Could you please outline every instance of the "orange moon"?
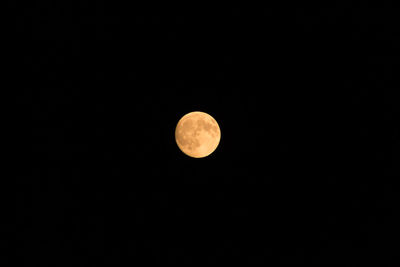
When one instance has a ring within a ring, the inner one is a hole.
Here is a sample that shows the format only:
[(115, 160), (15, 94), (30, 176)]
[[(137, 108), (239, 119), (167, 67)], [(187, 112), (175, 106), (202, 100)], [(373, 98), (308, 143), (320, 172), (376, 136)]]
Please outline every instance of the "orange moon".
[(183, 116), (178, 122), (175, 132), (175, 136), (176, 142), (181, 151), (187, 155), (194, 158), (203, 158), (213, 153), (218, 146), (220, 141), (221, 135), (220, 129), (218, 124), (214, 118), (208, 114), (200, 111), (194, 111), (196, 112), (191, 112)]

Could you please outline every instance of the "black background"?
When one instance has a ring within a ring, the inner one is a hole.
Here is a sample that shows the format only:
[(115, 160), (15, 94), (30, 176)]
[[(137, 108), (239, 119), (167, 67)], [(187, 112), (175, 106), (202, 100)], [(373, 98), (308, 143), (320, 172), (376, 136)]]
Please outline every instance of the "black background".
[[(398, 232), (397, 180), (399, 173), (398, 83), (399, 57), (396, 52), (399, 46), (398, 10), (387, 5), (378, 8), (348, 0), (346, 5), (328, 9), (213, 6), (169, 6), (138, 7), (127, 4), (106, 2), (71, 4), (40, 4), (32, 1), (28, 4), (11, 6), (16, 15), (11, 23), (15, 35), (17, 99), (19, 154), (14, 202), (16, 214), (12, 227), (13, 241), (7, 245), (17, 248), (8, 256), (28, 264), (60, 263), (91, 264), (164, 263), (396, 263)], [(208, 112), (220, 123), (222, 137), (218, 149), (206, 159), (191, 159), (178, 150), (174, 138), (176, 122), (185, 114), (196, 110)]]

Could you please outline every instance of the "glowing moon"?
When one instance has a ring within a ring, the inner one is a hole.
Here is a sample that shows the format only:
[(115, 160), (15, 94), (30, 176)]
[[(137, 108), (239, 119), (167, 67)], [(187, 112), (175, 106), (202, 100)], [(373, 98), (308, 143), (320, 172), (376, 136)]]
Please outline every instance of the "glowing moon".
[(196, 111), (197, 112), (192, 112), (185, 115), (180, 119), (176, 127), (175, 134), (176, 143), (182, 152), (191, 157), (196, 158), (202, 158), (207, 156), (214, 152), (220, 142), (221, 134), (219, 126), (215, 119), (207, 113)]

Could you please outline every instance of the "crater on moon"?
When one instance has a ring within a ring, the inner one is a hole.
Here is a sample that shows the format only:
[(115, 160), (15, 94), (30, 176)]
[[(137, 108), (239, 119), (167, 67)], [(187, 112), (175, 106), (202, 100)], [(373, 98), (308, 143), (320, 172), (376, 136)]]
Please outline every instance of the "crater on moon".
[(220, 141), (221, 133), (218, 124), (213, 117), (206, 113), (202, 112), (196, 111), (187, 114), (180, 119), (176, 127), (175, 136), (177, 144), (181, 151), (191, 157), (199, 158), (207, 156), (213, 152), (217, 147)]

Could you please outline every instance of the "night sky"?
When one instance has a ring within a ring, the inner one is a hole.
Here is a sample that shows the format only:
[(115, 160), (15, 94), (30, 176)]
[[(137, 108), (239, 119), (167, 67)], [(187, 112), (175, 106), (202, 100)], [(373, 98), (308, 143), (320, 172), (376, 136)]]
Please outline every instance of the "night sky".
[[(137, 7), (127, 3), (102, 1), (44, 5), (32, 0), (26, 4), (14, 4), (11, 25), (18, 41), (14, 48), (18, 53), (15, 103), (18, 126), (18, 162), (11, 203), (17, 213), (9, 231), (13, 234), (7, 247), (13, 248), (8, 256), (29, 266), (68, 263), (80, 266), (108, 264), (173, 263), (250, 263), (310, 263), (399, 263), (398, 250), (394, 244), (398, 242), (399, 208), (397, 204), (399, 168), (399, 106), (398, 87), (400, 33), (397, 24), (399, 11), (389, 6), (375, 8), (353, 1), (329, 9), (244, 7), (222, 6), (169, 6)], [(217, 150), (206, 158), (194, 159), (183, 154), (177, 147), (174, 134), (177, 121), (190, 111), (206, 111), (218, 121), (222, 136)]]

